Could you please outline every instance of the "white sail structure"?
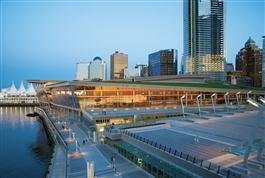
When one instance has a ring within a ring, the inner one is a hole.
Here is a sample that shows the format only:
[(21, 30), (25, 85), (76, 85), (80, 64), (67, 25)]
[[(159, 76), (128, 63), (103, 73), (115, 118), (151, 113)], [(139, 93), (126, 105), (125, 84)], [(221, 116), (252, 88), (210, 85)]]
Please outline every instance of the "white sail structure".
[(17, 96), (18, 94), (18, 92), (15, 86), (14, 81), (12, 81), (12, 84), (10, 88), (8, 89), (7, 94), (7, 95), (12, 96)]
[(22, 81), (19, 89), (18, 90), (18, 95), (21, 96), (26, 96), (26, 90), (24, 86), (23, 81)]
[(31, 82), (26, 92), (27, 96), (36, 96), (37, 93), (36, 92), (35, 88), (34, 88), (32, 83)]

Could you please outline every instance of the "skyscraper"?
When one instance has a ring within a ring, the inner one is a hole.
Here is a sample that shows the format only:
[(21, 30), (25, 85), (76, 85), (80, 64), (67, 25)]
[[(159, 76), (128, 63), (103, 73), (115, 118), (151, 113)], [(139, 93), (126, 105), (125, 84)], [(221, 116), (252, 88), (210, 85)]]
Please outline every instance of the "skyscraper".
[(75, 80), (87, 80), (88, 78), (88, 72), (89, 62), (80, 62), (76, 64), (76, 67)]
[(88, 68), (88, 79), (90, 80), (97, 79), (106, 80), (106, 66), (105, 61), (104, 63), (100, 57), (95, 57), (91, 63), (90, 61), (90, 64)]
[(242, 77), (249, 77), (252, 81), (252, 86), (257, 87), (261, 87), (262, 82), (262, 49), (261, 49), (258, 47), (253, 39), (249, 38), (245, 44), (244, 48), (241, 49), (238, 53), (236, 57), (236, 70), (242, 72)]
[(168, 75), (176, 75), (177, 73), (177, 50), (171, 49), (167, 49), (165, 50), (161, 50), (157, 52), (150, 54), (149, 55), (148, 64), (149, 62), (149, 76), (153, 76)]
[(224, 6), (222, 0), (185, 0), (183, 5), (184, 9), (183, 11), (184, 23), (184, 52), (181, 64), (182, 73), (186, 74), (203, 75), (217, 81), (225, 81), (225, 68), (224, 45)]
[(123, 79), (124, 77), (124, 69), (128, 67), (128, 55), (117, 51), (115, 53), (110, 56), (110, 79), (112, 80), (119, 79)]

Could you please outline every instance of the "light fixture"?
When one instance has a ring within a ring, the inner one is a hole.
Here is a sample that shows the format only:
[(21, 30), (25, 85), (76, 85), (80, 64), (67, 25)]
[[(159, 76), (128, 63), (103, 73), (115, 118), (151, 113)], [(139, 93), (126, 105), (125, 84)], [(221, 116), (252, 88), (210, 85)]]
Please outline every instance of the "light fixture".
[(264, 105), (265, 103), (265, 98), (264, 98), (260, 96), (259, 98), (259, 102), (260, 100)]
[(185, 119), (185, 112), (183, 103), (183, 99), (187, 96), (183, 95), (181, 98), (181, 103), (183, 116)]
[(253, 93), (251, 92), (253, 91), (248, 91), (247, 94), (247, 99), (249, 99), (249, 94)]
[(247, 102), (251, 104), (251, 105), (256, 107), (259, 108), (260, 107), (258, 103), (252, 99), (250, 98), (246, 100), (248, 101)]

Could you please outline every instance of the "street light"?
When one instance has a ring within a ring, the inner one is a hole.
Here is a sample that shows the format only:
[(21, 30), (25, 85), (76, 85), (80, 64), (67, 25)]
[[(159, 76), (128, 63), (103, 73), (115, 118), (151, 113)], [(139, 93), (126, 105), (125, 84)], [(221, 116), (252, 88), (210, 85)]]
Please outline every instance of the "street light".
[(215, 93), (211, 95), (212, 106), (214, 113), (216, 112), (215, 109), (216, 95), (216, 93)]
[(224, 95), (225, 103), (228, 111), (228, 109), (229, 97), (226, 97), (230, 95), (229, 94), (227, 91)]
[(246, 100), (248, 101), (247, 102), (254, 106), (258, 108), (260, 107), (259, 103), (258, 103), (252, 99), (250, 98)]
[(239, 110), (240, 108), (239, 96), (241, 92), (240, 91), (236, 93), (236, 96), (238, 108)]
[(260, 100), (264, 105), (265, 103), (265, 97), (264, 99), (261, 95), (259, 98), (259, 102)]
[(201, 113), (200, 104), (200, 100), (202, 96), (200, 93), (196, 98), (198, 109), (199, 115), (201, 118)]
[(251, 92), (253, 91), (248, 91), (247, 94), (247, 99), (249, 99), (249, 94), (253, 93)]
[(183, 116), (185, 119), (185, 113), (184, 115), (185, 112), (183, 103), (183, 99), (187, 96), (183, 95), (181, 98), (181, 103)]

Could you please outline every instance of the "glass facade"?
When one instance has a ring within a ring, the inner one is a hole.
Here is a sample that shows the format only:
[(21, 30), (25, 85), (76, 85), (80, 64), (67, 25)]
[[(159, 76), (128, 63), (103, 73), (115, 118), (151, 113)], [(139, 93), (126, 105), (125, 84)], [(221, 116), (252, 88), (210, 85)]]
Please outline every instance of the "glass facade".
[(88, 68), (88, 79), (90, 80), (97, 79), (106, 80), (106, 65), (102, 60), (100, 57), (95, 57), (91, 63), (90, 61), (90, 64)]
[[(191, 90), (183, 88), (168, 88), (152, 87), (148, 86), (144, 87), (140, 87), (124, 85), (94, 85), (89, 86), (85, 85), (81, 86), (77, 86), (73, 85), (63, 87), (53, 88), (46, 92), (39, 92), (38, 97), (40, 101), (51, 102), (57, 104), (71, 107), (76, 108), (86, 109), (95, 108), (120, 108), (139, 107), (174, 106), (181, 107), (181, 98), (184, 94), (186, 96), (185, 103), (188, 106), (197, 106), (196, 101), (196, 97), (200, 94), (202, 94), (201, 103), (202, 106), (211, 106), (211, 96), (214, 92), (213, 89), (206, 90), (200, 90), (196, 88), (196, 90)], [(216, 91), (217, 95), (217, 104), (225, 104), (224, 97), (225, 91)], [(231, 103), (236, 104), (236, 90), (234, 93), (230, 92), (229, 99)], [(240, 101), (246, 99), (246, 94), (241, 93), (240, 97)], [(251, 97), (255, 97), (254, 95)]]
[(182, 60), (182, 73), (187, 74), (194, 74), (203, 75), (208, 77), (213, 80), (221, 81), (225, 81), (225, 69), (224, 46), (224, 12), (223, 1), (219, 0), (188, 0), (184, 2), (184, 9), (183, 13), (184, 21), (184, 54)]
[(149, 76), (153, 76), (170, 75), (176, 75), (178, 70), (177, 67), (177, 50), (171, 49), (167, 49), (169, 50), (161, 50), (157, 52), (150, 54), (149, 55), (149, 60), (148, 58), (149, 66)]
[(190, 178), (194, 177), (193, 175), (181, 168), (168, 161), (161, 160), (160, 158), (155, 156), (152, 154), (146, 152), (131, 144), (124, 141), (113, 141), (109, 139), (105, 139), (106, 143), (116, 150), (116, 151), (141, 168), (158, 178)]
[(80, 62), (76, 64), (76, 67), (75, 80), (87, 80), (88, 78), (88, 72), (89, 62)]

